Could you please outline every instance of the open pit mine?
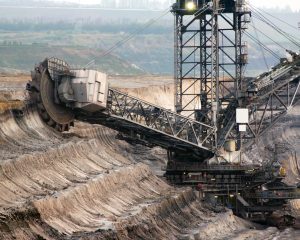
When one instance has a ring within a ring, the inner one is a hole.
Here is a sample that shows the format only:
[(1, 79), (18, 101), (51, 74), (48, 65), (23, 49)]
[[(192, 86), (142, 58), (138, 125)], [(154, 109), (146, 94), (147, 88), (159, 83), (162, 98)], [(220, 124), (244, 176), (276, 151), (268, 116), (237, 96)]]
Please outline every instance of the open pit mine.
[[(278, 59), (278, 63), (268, 71), (256, 77), (244, 77), (245, 67), (248, 62), (247, 44), (242, 41), (253, 12), (260, 17), (261, 13), (249, 8), (244, 0), (222, 0), (206, 1), (178, 0), (170, 9), (175, 18), (175, 81), (162, 77), (110, 77), (99, 71), (85, 68), (75, 69), (64, 60), (50, 57), (35, 65), (30, 76), (0, 76), (0, 240), (17, 239), (23, 240), (130, 239), (300, 239), (300, 164), (299, 160), (300, 144), (299, 136), (300, 118), (300, 54), (296, 51), (284, 49), (287, 55)], [(269, 23), (296, 46), (300, 47), (299, 42)]]
[[(118, 132), (103, 126), (76, 121), (75, 126), (68, 132), (62, 133), (55, 131), (43, 122), (36, 107), (27, 105), (25, 109), (27, 94), (23, 89), (29, 76), (1, 76), (0, 81), (1, 102), (0, 149), (1, 158), (0, 189), (0, 240), (15, 239), (167, 239), (299, 239), (300, 231), (290, 228), (285, 228), (280, 231), (275, 227), (268, 227), (250, 222), (235, 216), (231, 210), (207, 203), (199, 198), (199, 192), (189, 187), (177, 187), (168, 183), (163, 177), (162, 167), (166, 165), (167, 153), (160, 147), (150, 148), (140, 144), (130, 144), (120, 138)], [(280, 152), (280, 160), (286, 168), (289, 183), (294, 184), (299, 178), (299, 164), (294, 157), (299, 155), (299, 125), (299, 108), (296, 108), (265, 137), (270, 140), (275, 133), (277, 143), (288, 141), (287, 150)], [(160, 103), (163, 98), (167, 104), (172, 104), (172, 96), (174, 92), (172, 85), (149, 86), (146, 79), (140, 77), (140, 88), (121, 88), (115, 83), (115, 87), (137, 97), (143, 95), (154, 104)], [(258, 150), (250, 149), (251, 153), (247, 154), (247, 161), (257, 162), (258, 151), (265, 151), (264, 147), (273, 146), (273, 142), (262, 139)], [(300, 202), (296, 200), (289, 203), (289, 211), (295, 218), (299, 218)], [(149, 92), (156, 92), (152, 100), (149, 96)], [(130, 79), (126, 79), (124, 84), (130, 86)], [(22, 109), (22, 115), (16, 109)]]

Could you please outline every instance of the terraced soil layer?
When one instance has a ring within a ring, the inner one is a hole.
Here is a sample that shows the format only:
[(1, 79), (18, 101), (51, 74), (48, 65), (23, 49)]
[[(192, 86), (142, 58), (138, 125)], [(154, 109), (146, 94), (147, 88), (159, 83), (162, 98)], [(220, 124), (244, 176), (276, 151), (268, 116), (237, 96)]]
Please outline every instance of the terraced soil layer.
[[(175, 189), (153, 174), (150, 168), (144, 164), (135, 162), (128, 157), (131, 146), (115, 139), (116, 133), (103, 127), (90, 127), (74, 130), (73, 134), (64, 136), (54, 132), (43, 124), (34, 110), (28, 110), (22, 119), (14, 118), (10, 113), (2, 114), (0, 132), (1, 141), (0, 206), (0, 239), (168, 239), (182, 237), (192, 234), (190, 229), (196, 229), (200, 220), (204, 217), (213, 214), (202, 206), (191, 189)], [(86, 134), (91, 137), (85, 139)]]
[(0, 239), (7, 240), (14, 239), (27, 240), (50, 239), (157, 239), (292, 239), (299, 239), (300, 233), (292, 229), (281, 231), (275, 228), (264, 228), (250, 223), (235, 217), (230, 210), (218, 209), (204, 203), (197, 198), (197, 194), (189, 188), (175, 188), (156, 175), (161, 175), (160, 167), (166, 162), (166, 152), (158, 148), (151, 149), (137, 145), (133, 146), (116, 138), (117, 133), (102, 126), (93, 126), (82, 123), (77, 123), (70, 133), (61, 134), (56, 132), (44, 125), (34, 109), (28, 108), (23, 116), (13, 115), (12, 111), (7, 110), (0, 113)]

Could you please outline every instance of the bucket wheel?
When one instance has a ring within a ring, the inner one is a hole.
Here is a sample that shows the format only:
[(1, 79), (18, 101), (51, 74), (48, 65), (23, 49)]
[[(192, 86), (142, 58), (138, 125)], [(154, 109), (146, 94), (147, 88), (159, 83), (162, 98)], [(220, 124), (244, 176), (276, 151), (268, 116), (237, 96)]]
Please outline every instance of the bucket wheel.
[(61, 132), (69, 130), (71, 126), (74, 126), (74, 120), (75, 116), (71, 109), (66, 107), (62, 104), (55, 103), (55, 98), (54, 94), (55, 84), (51, 77), (47, 68), (45, 65), (47, 65), (48, 60), (44, 60), (46, 61), (36, 67), (34, 72), (32, 72), (32, 80), (27, 86), (27, 88), (30, 92), (30, 96), (33, 103), (37, 108), (39, 114), (44, 122), (51, 127)]

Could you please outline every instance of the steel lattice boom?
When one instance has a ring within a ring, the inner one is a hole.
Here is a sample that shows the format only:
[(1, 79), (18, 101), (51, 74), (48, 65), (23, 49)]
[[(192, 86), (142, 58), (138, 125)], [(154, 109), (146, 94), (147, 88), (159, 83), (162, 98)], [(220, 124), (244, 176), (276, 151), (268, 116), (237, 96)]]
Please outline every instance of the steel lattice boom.
[[(106, 111), (98, 115), (87, 116), (85, 113), (83, 117), (84, 120), (92, 123), (99, 123), (105, 125), (143, 141), (163, 147), (167, 149), (180, 149), (187, 152), (192, 152), (202, 158), (212, 157), (213, 153), (210, 147), (216, 130), (212, 127), (203, 123), (198, 122), (193, 119), (185, 117), (176, 113), (121, 92), (115, 89), (110, 88), (108, 95), (108, 102)], [(81, 118), (79, 113), (79, 118)]]
[(109, 114), (115, 117), (119, 117), (123, 119), (143, 126), (151, 130), (165, 134), (176, 139), (206, 150), (210, 150), (210, 144), (213, 138), (214, 128), (203, 123), (198, 122), (194, 120), (175, 113), (171, 111), (141, 100), (128, 95), (114, 89), (110, 89), (109, 92), (110, 101), (108, 107)]

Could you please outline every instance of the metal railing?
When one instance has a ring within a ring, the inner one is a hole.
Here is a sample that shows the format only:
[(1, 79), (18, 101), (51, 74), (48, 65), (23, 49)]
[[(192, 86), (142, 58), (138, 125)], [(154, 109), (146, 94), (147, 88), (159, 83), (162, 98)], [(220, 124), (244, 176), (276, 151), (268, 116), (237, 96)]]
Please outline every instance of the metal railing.
[(248, 194), (250, 195), (246, 197), (252, 198), (263, 199), (300, 199), (300, 190), (296, 191), (268, 191), (258, 192), (254, 194)]

